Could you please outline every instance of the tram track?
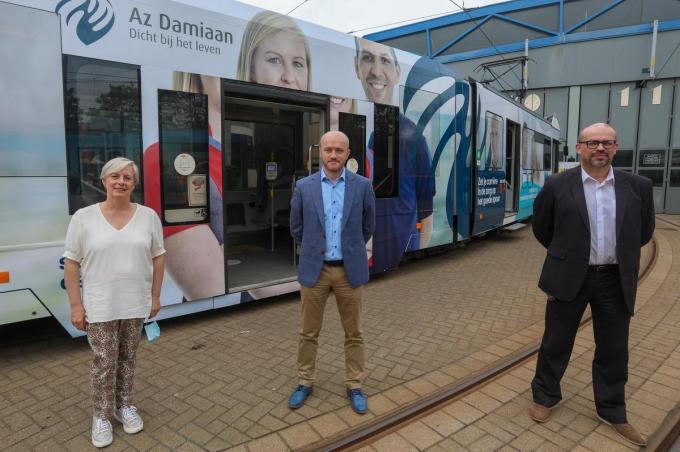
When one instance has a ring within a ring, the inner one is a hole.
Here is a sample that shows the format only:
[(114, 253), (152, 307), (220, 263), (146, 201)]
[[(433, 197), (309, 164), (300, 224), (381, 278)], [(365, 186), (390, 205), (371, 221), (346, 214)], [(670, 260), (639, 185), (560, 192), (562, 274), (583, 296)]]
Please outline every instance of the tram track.
[[(308, 446), (302, 451), (354, 451), (366, 446), (453, 403), (491, 383), (521, 366), (537, 355), (540, 345), (539, 340), (496, 362), (492, 365), (477, 372), (460, 382), (444, 388), (432, 395), (421, 398), (405, 406), (397, 411), (345, 432), (339, 436), (329, 438)], [(657, 432), (652, 439), (654, 446), (645, 450), (667, 451), (680, 435), (680, 408), (670, 413), (666, 423)], [(652, 241), (651, 257), (641, 272), (639, 281), (643, 282), (655, 264), (658, 256), (657, 242)], [(582, 329), (589, 325), (592, 320), (589, 310), (578, 328)], [(667, 222), (680, 227), (672, 222), (661, 219)]]
[(666, 229), (676, 229), (674, 230), (680, 229), (680, 224), (679, 222), (675, 222), (665, 218), (657, 216), (655, 220), (660, 221), (666, 224), (666, 225), (670, 225), (674, 227), (675, 228), (663, 228)]

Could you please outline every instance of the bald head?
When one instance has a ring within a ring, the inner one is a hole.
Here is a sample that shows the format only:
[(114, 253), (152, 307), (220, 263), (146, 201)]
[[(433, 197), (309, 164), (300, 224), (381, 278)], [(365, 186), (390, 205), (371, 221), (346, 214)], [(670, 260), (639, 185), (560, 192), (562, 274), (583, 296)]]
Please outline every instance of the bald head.
[(322, 136), (319, 148), (319, 155), (326, 175), (333, 180), (337, 179), (342, 172), (350, 153), (349, 146), (349, 139), (344, 133), (337, 131), (329, 131)]
[(333, 141), (340, 140), (344, 143), (346, 148), (349, 148), (349, 139), (345, 133), (338, 131), (329, 131), (324, 134), (321, 138), (320, 143), (320, 148), (324, 149), (323, 148), (325, 143), (329, 141)]
[(610, 131), (613, 135), (613, 139), (616, 140), (616, 131), (611, 125), (604, 123), (595, 123), (588, 126), (581, 130), (578, 136), (577, 141), (586, 141), (591, 134), (598, 133), (605, 131)]
[(617, 151), (616, 136), (616, 132), (614, 128), (607, 124), (603, 123), (595, 123), (583, 129), (579, 135), (576, 150), (580, 157), (581, 166), (590, 176), (599, 181), (603, 181), (609, 173), (612, 163)]

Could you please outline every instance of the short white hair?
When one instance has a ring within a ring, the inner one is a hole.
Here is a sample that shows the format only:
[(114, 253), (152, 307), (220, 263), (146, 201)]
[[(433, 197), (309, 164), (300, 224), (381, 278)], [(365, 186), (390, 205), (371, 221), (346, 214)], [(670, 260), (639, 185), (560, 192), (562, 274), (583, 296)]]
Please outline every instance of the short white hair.
[(100, 178), (103, 181), (112, 174), (120, 171), (131, 164), (134, 174), (134, 182), (136, 185), (139, 181), (139, 170), (137, 165), (132, 160), (122, 157), (117, 157), (110, 160), (106, 163), (102, 169), (101, 173)]

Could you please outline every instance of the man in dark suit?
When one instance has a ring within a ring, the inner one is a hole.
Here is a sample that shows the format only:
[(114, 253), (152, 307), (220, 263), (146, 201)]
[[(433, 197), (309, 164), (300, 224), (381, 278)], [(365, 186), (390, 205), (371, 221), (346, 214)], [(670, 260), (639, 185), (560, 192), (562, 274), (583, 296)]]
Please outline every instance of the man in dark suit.
[(550, 177), (534, 202), (533, 231), (537, 239), (548, 250), (538, 285), (548, 296), (545, 319), (545, 330), (539, 352), (536, 373), (531, 385), (534, 402), (530, 409), (530, 417), (539, 423), (547, 421), (554, 406), (561, 400), (560, 381), (567, 367), (580, 321), (588, 302), (591, 308), (596, 349), (592, 367), (594, 396), (598, 416), (624, 438), (637, 445), (645, 445), (645, 439), (627, 422), (625, 400), (625, 384), (627, 380), (629, 323), (634, 311), (641, 247), (651, 239), (655, 223), (651, 180), (615, 169), (610, 165), (617, 151), (616, 132), (609, 124), (596, 123), (581, 130), (576, 148), (580, 158), (581, 166)]
[(301, 286), (301, 322), (298, 349), (298, 373), (299, 383), (289, 399), (289, 408), (301, 407), (311, 392), (315, 376), (315, 363), (319, 337), (326, 301), (332, 289), (334, 293), (345, 334), (344, 346), (346, 362), (345, 383), (352, 407), (356, 413), (364, 414), (367, 410), (367, 398), (360, 388), (364, 371), (364, 343), (361, 329), (362, 287), (369, 279), (366, 244), (371, 237), (375, 226), (375, 196), (369, 180), (346, 169), (344, 165), (350, 155), (349, 140), (343, 132), (331, 131), (323, 135), (320, 142), (320, 160), (322, 164), (320, 171), (297, 182), (291, 202), (290, 228), (292, 236), (301, 246), (298, 280)]

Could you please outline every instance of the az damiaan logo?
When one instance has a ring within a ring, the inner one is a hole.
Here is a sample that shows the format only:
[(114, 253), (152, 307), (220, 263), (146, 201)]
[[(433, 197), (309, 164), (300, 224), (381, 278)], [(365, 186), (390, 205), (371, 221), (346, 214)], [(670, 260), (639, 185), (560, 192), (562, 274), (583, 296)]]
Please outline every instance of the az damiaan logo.
[(76, 34), (83, 44), (89, 45), (97, 41), (107, 34), (113, 26), (115, 19), (113, 8), (109, 0), (60, 0), (55, 9), (55, 12), (65, 17), (66, 26), (72, 27), (71, 22), (77, 20), (76, 27)]

